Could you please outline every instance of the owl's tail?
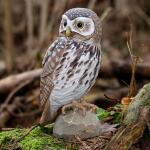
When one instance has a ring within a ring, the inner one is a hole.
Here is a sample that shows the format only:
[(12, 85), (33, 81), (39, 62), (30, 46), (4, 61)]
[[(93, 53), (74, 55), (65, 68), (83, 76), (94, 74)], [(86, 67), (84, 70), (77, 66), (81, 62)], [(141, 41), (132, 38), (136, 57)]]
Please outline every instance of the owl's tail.
[(40, 119), (40, 124), (46, 124), (53, 123), (56, 119), (57, 115), (58, 117), (58, 113), (56, 110), (55, 112), (50, 109), (50, 103), (48, 99), (45, 105), (44, 109), (42, 113), (42, 115)]

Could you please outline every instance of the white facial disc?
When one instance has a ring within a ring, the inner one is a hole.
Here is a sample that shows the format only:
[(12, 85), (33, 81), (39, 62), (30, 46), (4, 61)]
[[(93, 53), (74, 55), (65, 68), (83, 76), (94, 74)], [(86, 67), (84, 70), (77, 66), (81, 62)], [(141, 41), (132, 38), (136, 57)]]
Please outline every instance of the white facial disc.
[[(93, 34), (95, 27), (93, 20), (91, 18), (83, 17), (79, 17), (73, 20), (70, 20), (65, 14), (64, 16), (63, 14), (62, 19), (66, 19), (67, 21), (67, 26), (65, 26), (65, 27), (59, 29), (59, 32), (65, 31), (66, 29), (66, 27), (69, 26), (73, 32), (75, 32), (84, 36), (88, 36), (92, 34)], [(84, 24), (88, 24), (88, 26), (89, 26), (87, 30), (83, 27), (84, 28), (80, 29), (74, 26), (74, 22), (83, 22)]]

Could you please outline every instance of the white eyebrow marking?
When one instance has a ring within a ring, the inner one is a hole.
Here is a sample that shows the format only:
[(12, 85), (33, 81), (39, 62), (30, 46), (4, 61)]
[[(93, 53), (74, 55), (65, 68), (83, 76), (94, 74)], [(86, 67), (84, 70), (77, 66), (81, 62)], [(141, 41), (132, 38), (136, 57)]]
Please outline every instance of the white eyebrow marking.
[[(62, 30), (60, 27), (59, 32), (65, 31), (67, 26), (69, 26), (73, 32), (75, 32), (85, 36), (91, 35), (94, 31), (95, 27), (93, 20), (91, 18), (83, 17), (78, 17), (73, 20), (71, 20), (67, 17), (69, 16), (63, 15), (62, 14), (62, 19), (66, 19), (67, 21), (67, 25), (65, 28), (64, 26)], [(85, 31), (84, 32), (81, 28), (81, 30), (77, 30), (75, 29), (73, 24), (74, 22), (75, 21), (81, 21), (87, 23), (88, 22), (90, 26), (89, 30)]]
[(62, 18), (65, 19), (69, 19), (66, 15), (62, 15)]

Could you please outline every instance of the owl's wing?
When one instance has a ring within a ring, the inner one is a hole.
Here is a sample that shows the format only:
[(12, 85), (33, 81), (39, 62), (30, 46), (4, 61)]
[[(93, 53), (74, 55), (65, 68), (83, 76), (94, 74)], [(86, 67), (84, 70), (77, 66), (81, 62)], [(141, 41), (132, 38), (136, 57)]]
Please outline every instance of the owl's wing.
[(63, 54), (65, 47), (66, 42), (65, 38), (58, 38), (48, 49), (45, 55), (42, 63), (43, 67), (42, 73), (41, 74), (40, 91), (40, 95), (41, 107), (43, 111), (43, 113), (41, 119), (41, 123), (45, 122), (46, 120), (50, 120), (49, 116), (48, 116), (50, 112), (49, 111), (50, 103), (49, 98), (51, 91), (53, 87), (53, 82), (52, 77), (53, 79), (53, 73), (58, 64), (60, 59)]

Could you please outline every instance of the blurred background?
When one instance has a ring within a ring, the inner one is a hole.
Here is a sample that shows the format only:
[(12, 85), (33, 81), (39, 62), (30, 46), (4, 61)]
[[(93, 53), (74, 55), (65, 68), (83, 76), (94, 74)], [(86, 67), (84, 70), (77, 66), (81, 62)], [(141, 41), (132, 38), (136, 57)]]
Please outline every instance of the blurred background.
[(39, 89), (41, 66), (42, 59), (48, 47), (56, 38), (58, 36), (59, 26), (62, 14), (67, 10), (74, 7), (83, 7), (92, 9), (98, 14), (100, 18), (105, 18), (102, 20), (103, 26), (103, 44), (102, 48), (103, 54), (102, 66), (96, 83), (88, 95), (85, 96), (85, 99), (103, 108), (107, 108), (114, 105), (119, 102), (120, 102), (121, 98), (129, 94), (129, 87), (131, 76), (131, 68), (132, 64), (127, 44), (127, 40), (131, 42), (130, 46), (134, 55), (140, 57), (140, 63), (137, 64), (135, 74), (137, 85), (137, 90), (150, 81), (150, 5), (150, 1), (146, 0), (69, 0), (0, 0), (0, 127), (25, 127), (30, 126), (38, 122), (41, 114), (39, 107)]

